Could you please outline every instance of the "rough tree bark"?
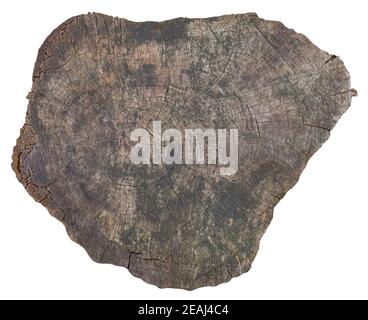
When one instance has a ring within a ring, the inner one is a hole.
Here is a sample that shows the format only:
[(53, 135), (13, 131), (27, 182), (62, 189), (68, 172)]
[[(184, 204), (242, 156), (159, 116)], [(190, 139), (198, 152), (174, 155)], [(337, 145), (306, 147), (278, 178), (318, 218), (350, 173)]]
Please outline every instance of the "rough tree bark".
[[(12, 166), (19, 180), (34, 199), (44, 205), (54, 217), (63, 222), (70, 237), (84, 247), (94, 261), (125, 266), (132, 274), (160, 287), (174, 287), (190, 289), (222, 283), (249, 270), (258, 249), (260, 239), (271, 221), (275, 205), (297, 181), (308, 160), (329, 137), (330, 131), (349, 106), (355, 91), (350, 88), (349, 74), (340, 59), (319, 49), (304, 36), (289, 29), (279, 22), (266, 21), (251, 13), (203, 19), (177, 19), (161, 22), (133, 22), (100, 14), (79, 15), (68, 20), (51, 33), (40, 49), (34, 70), (32, 91), (28, 95), (29, 102), (25, 125), (14, 149)], [(219, 176), (216, 165), (134, 165), (128, 160), (132, 144), (128, 135), (136, 128), (151, 128), (152, 120), (161, 120), (164, 128), (237, 128), (239, 132), (239, 170), (234, 176)]]

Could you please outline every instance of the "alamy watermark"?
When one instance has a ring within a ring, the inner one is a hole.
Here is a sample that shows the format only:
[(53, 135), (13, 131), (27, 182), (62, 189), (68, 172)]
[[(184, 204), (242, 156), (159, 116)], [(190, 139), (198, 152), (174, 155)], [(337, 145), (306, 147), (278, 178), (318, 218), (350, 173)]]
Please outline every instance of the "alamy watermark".
[(197, 164), (211, 164), (220, 166), (219, 175), (232, 175), (236, 173), (238, 169), (238, 129), (203, 129), (184, 129), (184, 133), (177, 129), (170, 128), (162, 132), (161, 121), (153, 121), (153, 130), (151, 135), (147, 130), (139, 127), (130, 133), (130, 141), (137, 142), (132, 148), (130, 154), (130, 159), (133, 164), (165, 164), (169, 165), (174, 163), (190, 165)]

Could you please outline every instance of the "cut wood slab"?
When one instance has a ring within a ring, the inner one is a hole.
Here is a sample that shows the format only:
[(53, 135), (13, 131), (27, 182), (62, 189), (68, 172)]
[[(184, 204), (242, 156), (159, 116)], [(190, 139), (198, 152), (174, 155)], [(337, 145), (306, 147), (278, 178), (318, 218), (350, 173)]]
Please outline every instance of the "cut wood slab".
[[(34, 199), (46, 207), (50, 213), (64, 224), (71, 239), (83, 246), (94, 261), (126, 267), (134, 275), (156, 286), (191, 289), (223, 283), (249, 270), (258, 250), (260, 240), (272, 218), (274, 207), (296, 183), (308, 160), (329, 137), (330, 131), (349, 106), (355, 91), (350, 86), (349, 74), (340, 58), (319, 49), (305, 37), (277, 22), (264, 20), (252, 13), (201, 19), (177, 19), (161, 22), (134, 22), (101, 14), (90, 14), (73, 17), (54, 30), (40, 48), (34, 70), (26, 121), (14, 149), (12, 166), (19, 180)], [(222, 176), (214, 164), (135, 165), (130, 160), (129, 153), (133, 145), (129, 135), (136, 127), (151, 130), (153, 121), (161, 121), (163, 128), (216, 128), (237, 128), (239, 133), (239, 169), (233, 176)]]

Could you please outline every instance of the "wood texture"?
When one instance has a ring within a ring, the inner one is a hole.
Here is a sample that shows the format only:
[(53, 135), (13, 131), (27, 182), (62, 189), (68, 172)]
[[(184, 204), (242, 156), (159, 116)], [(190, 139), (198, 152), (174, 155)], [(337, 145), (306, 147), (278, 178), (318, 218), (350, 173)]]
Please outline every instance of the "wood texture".
[[(260, 240), (271, 220), (275, 205), (297, 181), (308, 160), (321, 146), (340, 117), (347, 109), (355, 92), (350, 86), (349, 74), (340, 59), (319, 49), (304, 36), (289, 29), (279, 22), (261, 20), (254, 13), (202, 19), (178, 19), (162, 22), (133, 22), (100, 14), (79, 15), (68, 20), (51, 33), (40, 49), (34, 69), (32, 90), (28, 96), (29, 102), (25, 124), (15, 146), (12, 165), (17, 177), (34, 199), (46, 207), (51, 215), (63, 222), (70, 237), (84, 247), (94, 261), (127, 267), (132, 274), (160, 287), (173, 287), (189, 289), (220, 284), (249, 270), (257, 252)], [(233, 176), (220, 176), (215, 165), (133, 165), (129, 160), (129, 152), (132, 145), (128, 135), (136, 128), (152, 128), (152, 120), (161, 120), (164, 128), (239, 128), (239, 171)]]

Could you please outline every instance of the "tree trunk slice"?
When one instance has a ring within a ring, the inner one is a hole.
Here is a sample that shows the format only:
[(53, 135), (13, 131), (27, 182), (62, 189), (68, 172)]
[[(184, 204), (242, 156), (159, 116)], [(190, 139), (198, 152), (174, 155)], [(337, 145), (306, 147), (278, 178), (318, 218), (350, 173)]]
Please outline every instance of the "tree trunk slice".
[[(349, 74), (340, 59), (319, 49), (304, 36), (289, 29), (279, 22), (266, 21), (251, 13), (203, 19), (177, 19), (161, 22), (133, 22), (100, 14), (79, 15), (68, 20), (51, 33), (40, 49), (34, 70), (26, 121), (14, 150), (12, 166), (19, 180), (34, 199), (44, 205), (50, 213), (64, 224), (71, 239), (83, 246), (94, 261), (127, 267), (133, 275), (158, 286), (191, 289), (223, 283), (249, 270), (258, 250), (260, 240), (272, 218), (274, 207), (296, 183), (308, 160), (329, 137), (330, 131), (349, 106), (356, 91), (350, 88)], [(130, 132), (137, 128), (151, 129), (153, 120), (160, 120), (164, 128), (237, 128), (239, 132), (239, 171), (233, 176), (220, 176), (217, 165), (135, 165), (130, 162), (129, 153), (133, 144), (130, 140)]]

